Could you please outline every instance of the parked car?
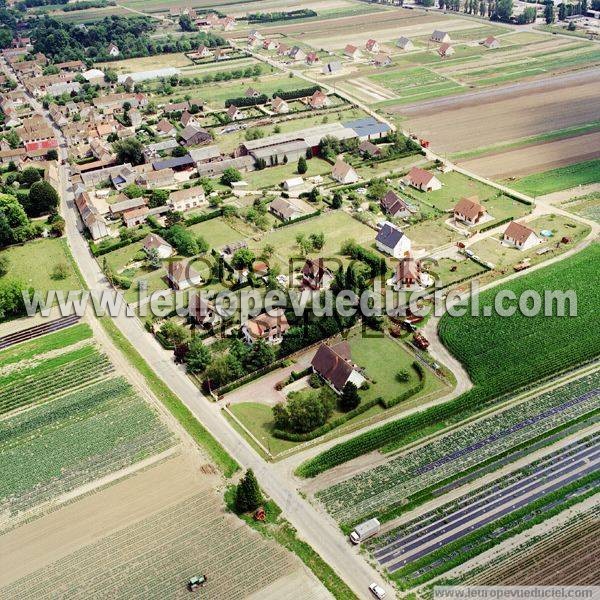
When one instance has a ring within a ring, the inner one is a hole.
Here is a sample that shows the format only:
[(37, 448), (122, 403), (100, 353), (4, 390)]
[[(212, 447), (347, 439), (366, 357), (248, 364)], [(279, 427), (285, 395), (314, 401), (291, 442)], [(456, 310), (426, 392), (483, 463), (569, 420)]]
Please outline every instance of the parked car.
[(380, 600), (381, 600), (386, 596), (386, 592), (385, 591), (382, 587), (375, 583), (371, 583), (369, 586), (369, 589), (374, 596)]

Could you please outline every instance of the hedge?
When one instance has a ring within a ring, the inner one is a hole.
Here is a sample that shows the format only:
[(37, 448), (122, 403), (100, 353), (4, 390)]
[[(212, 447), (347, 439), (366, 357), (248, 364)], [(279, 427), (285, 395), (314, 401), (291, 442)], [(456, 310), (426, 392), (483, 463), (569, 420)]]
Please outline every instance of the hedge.
[(295, 99), (313, 95), (317, 91), (321, 91), (321, 87), (317, 85), (308, 88), (296, 89), (296, 90), (273, 92), (273, 98), (279, 97), (285, 100)]
[(231, 106), (242, 107), (246, 107), (258, 105), (267, 103), (268, 97), (264, 94), (259, 95), (261, 96), (255, 97), (242, 97), (227, 99), (225, 102), (225, 107), (227, 108)]
[(319, 209), (313, 212), (303, 215), (297, 218), (290, 221), (279, 223), (275, 228), (282, 228), (288, 226), (297, 224), (299, 222), (307, 220), (320, 215), (323, 212)]
[(280, 359), (260, 369), (222, 386), (213, 391), (214, 394), (220, 397), (240, 387), (261, 377), (266, 374), (284, 366), (285, 362), (285, 359)]
[(194, 215), (189, 217), (185, 219), (185, 226), (191, 226), (200, 223), (222, 216), (223, 212), (222, 207), (209, 213)]

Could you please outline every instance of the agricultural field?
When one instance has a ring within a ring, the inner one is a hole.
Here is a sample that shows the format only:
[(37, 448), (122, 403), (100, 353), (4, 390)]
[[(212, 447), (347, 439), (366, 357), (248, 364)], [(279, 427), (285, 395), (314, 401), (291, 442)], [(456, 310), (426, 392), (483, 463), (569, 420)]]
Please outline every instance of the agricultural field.
[(508, 539), (549, 519), (565, 509), (583, 502), (597, 492), (600, 475), (597, 470), (598, 435), (590, 435), (566, 445), (487, 485), (474, 490), (406, 522), (368, 543), (369, 548), (380, 565), (404, 591), (426, 582)]
[(600, 192), (592, 192), (592, 193), (564, 202), (562, 206), (565, 210), (600, 223)]
[[(353, 524), (373, 515), (384, 521), (396, 515), (408, 502), (412, 506), (437, 494), (435, 490), (443, 485), (447, 489), (449, 484), (478, 466), (492, 464), (521, 448), (531, 447), (532, 443), (564, 429), (571, 423), (589, 419), (598, 414), (598, 403), (600, 372), (596, 372), (515, 405), (500, 412), (478, 420), (417, 449), (401, 454), (378, 466), (318, 492), (316, 496), (323, 503), (330, 514), (342, 524)], [(389, 443), (382, 451), (394, 451), (397, 445)]]
[(0, 536), (0, 552), (8, 559), (0, 577), (0, 596), (16, 598), (45, 598), (49, 589), (61, 591), (61, 595), (76, 599), (108, 594), (113, 597), (176, 598), (186, 598), (189, 594), (185, 585), (190, 576), (207, 574), (209, 585), (200, 592), (207, 598), (245, 598), (262, 591), (263, 597), (289, 597), (269, 592), (271, 586), (279, 586), (285, 590), (294, 589), (310, 600), (324, 600), (329, 597), (325, 590), (297, 558), (273, 541), (265, 539), (233, 515), (225, 513), (220, 495), (215, 489), (220, 480), (207, 465), (198, 465), (198, 459), (179, 453), (135, 474)]
[(7, 349), (0, 353), (0, 394), (2, 398), (0, 409), (4, 416), (0, 429), (1, 462), (4, 475), (0, 487), (0, 507), (10, 515), (25, 510), (168, 448), (173, 444), (173, 436), (162, 424), (154, 410), (145, 403), (125, 380), (115, 375), (113, 365), (91, 340), (89, 328), (82, 324)]
[[(455, 399), (387, 424), (339, 444), (308, 460), (297, 468), (296, 473), (304, 477), (313, 477), (322, 472), (391, 443), (401, 444), (417, 439), (474, 414), (506, 395), (542, 379), (582, 364), (597, 357), (600, 352), (600, 341), (588, 324), (599, 307), (594, 285), (594, 271), (600, 248), (595, 243), (577, 255), (506, 284), (518, 296), (525, 290), (535, 290), (543, 294), (544, 290), (561, 290), (564, 286), (563, 280), (565, 269), (570, 273), (569, 286), (577, 295), (578, 316), (566, 318), (539, 315), (527, 318), (517, 310), (511, 318), (502, 318), (492, 312), (491, 317), (471, 316), (468, 309), (462, 317), (450, 317), (447, 313), (440, 321), (439, 330), (442, 341), (463, 364), (474, 384), (474, 388)], [(493, 301), (498, 288), (492, 288), (479, 296), (479, 306), (483, 307)], [(525, 351), (524, 348), (535, 348), (536, 352)]]
[(483, 569), (480, 567), (453, 577), (445, 577), (440, 583), (447, 585), (597, 585), (600, 568), (599, 558), (596, 552), (589, 552), (595, 545), (600, 534), (599, 512), (597, 507), (593, 507), (543, 535), (487, 563)]

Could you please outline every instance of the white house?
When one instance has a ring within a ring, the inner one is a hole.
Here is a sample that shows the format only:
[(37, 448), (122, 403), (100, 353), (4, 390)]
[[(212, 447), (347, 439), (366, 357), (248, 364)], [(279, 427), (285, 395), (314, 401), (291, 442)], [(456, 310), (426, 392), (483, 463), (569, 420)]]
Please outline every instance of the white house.
[(414, 45), (413, 42), (408, 38), (403, 36), (398, 39), (398, 40), (396, 44), (397, 47), (403, 50), (408, 51), (414, 49)]
[(355, 61), (360, 59), (362, 55), (361, 51), (356, 46), (349, 44), (345, 46), (344, 53), (345, 56)]
[(405, 179), (406, 183), (424, 192), (435, 191), (441, 189), (442, 183), (432, 174), (425, 170), (418, 167), (413, 167), (406, 177)]
[(242, 326), (241, 331), (247, 344), (252, 344), (260, 339), (264, 340), (268, 345), (275, 345), (281, 343), (283, 336), (290, 326), (284, 313), (283, 309), (273, 309), (268, 313), (263, 313), (249, 320)]
[(377, 54), (380, 50), (380, 46), (378, 42), (377, 41), (373, 39), (368, 39), (365, 46), (367, 51)]
[(449, 33), (444, 31), (438, 30), (434, 30), (431, 37), (431, 40), (438, 43), (449, 43), (451, 40)]
[(110, 43), (107, 49), (107, 54), (113, 57), (115, 57), (119, 56), (120, 52), (119, 48), (114, 43)]
[(339, 157), (332, 169), (331, 177), (340, 183), (345, 184), (350, 184), (358, 182), (359, 178), (358, 174), (352, 166), (346, 163)]
[(503, 242), (520, 250), (526, 250), (540, 243), (541, 241), (534, 231), (528, 227), (517, 222), (513, 221), (508, 226), (503, 235)]
[(202, 186), (195, 186), (187, 189), (183, 189), (171, 192), (168, 202), (170, 206), (174, 211), (183, 212), (200, 206), (206, 202), (205, 193)]
[(386, 220), (381, 227), (376, 237), (376, 243), (377, 249), (396, 258), (401, 258), (409, 255), (411, 248), (411, 240), (404, 234), (402, 230)]
[(202, 281), (201, 275), (185, 261), (174, 261), (169, 263), (167, 273), (167, 279), (170, 287), (176, 290), (183, 290), (195, 285), (199, 285)]
[(496, 49), (500, 47), (500, 43), (496, 37), (492, 36), (488, 36), (488, 37), (480, 43), (489, 49)]
[(280, 97), (278, 96), (271, 101), (271, 110), (277, 114), (283, 114), (289, 112), (289, 106), (287, 102)]
[(174, 252), (173, 247), (160, 236), (151, 232), (144, 240), (143, 245), (143, 250), (147, 253), (154, 248), (157, 252), (157, 254), (160, 259), (165, 259), (171, 256)]
[(230, 105), (227, 111), (227, 116), (233, 121), (239, 120), (244, 118), (243, 112), (236, 106), (232, 105)]
[(438, 53), (442, 58), (454, 55), (455, 51), (452, 45), (448, 43), (442, 43), (438, 49)]

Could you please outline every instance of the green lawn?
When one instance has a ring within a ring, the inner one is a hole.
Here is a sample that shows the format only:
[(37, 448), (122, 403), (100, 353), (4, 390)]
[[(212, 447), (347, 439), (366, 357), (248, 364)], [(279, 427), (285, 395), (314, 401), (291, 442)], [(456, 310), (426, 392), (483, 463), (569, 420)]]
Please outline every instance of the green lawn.
[(432, 220), (426, 220), (416, 224), (405, 227), (403, 229), (413, 245), (419, 248), (424, 248), (430, 251), (445, 244), (458, 241), (463, 236), (458, 232), (449, 228), (444, 224), (447, 218), (445, 215)]
[(464, 197), (477, 196), (481, 202), (489, 199), (498, 194), (498, 190), (481, 182), (471, 179), (466, 176), (454, 171), (443, 173), (429, 170), (434, 173), (434, 176), (442, 182), (443, 186), (440, 190), (429, 192), (422, 192), (411, 187), (406, 188), (406, 192), (418, 200), (426, 202), (441, 211), (450, 211), (460, 199)]
[[(71, 259), (67, 252), (64, 239), (54, 238), (43, 238), (30, 241), (22, 245), (15, 245), (1, 251), (0, 255), (8, 257), (9, 262), (8, 273), (3, 277), (16, 279), (27, 285), (43, 292), (50, 290), (60, 290), (65, 291), (82, 289)], [(56, 279), (52, 277), (52, 272), (57, 265), (64, 265), (67, 276), (63, 279)]]
[(250, 243), (251, 247), (258, 249), (269, 243), (274, 246), (276, 250), (275, 256), (280, 262), (282, 267), (287, 268), (288, 260), (292, 257), (300, 256), (295, 240), (298, 233), (308, 236), (312, 233), (321, 232), (325, 234), (325, 247), (314, 255), (332, 258), (336, 257), (343, 258), (339, 253), (342, 243), (346, 240), (351, 238), (363, 246), (368, 247), (374, 243), (376, 232), (372, 229), (353, 218), (347, 213), (340, 211), (334, 211), (291, 225), (283, 227), (267, 233), (259, 242), (255, 241)]
[(592, 183), (600, 182), (600, 159), (578, 163), (568, 166), (530, 175), (522, 178), (517, 182), (511, 185), (513, 188), (526, 194), (533, 196), (538, 196), (547, 194), (558, 191)]
[(486, 271), (481, 265), (467, 258), (460, 260), (455, 260), (448, 258), (444, 258), (439, 260), (437, 265), (432, 265), (430, 271), (444, 286), (453, 284), (455, 282), (460, 281), (466, 278), (473, 277)]
[(241, 221), (235, 220), (229, 222), (225, 219), (220, 217), (193, 225), (188, 229), (196, 235), (202, 236), (207, 242), (211, 248), (219, 248), (225, 245), (245, 238), (246, 235), (235, 229), (230, 223), (238, 224), (245, 229), (244, 225)]
[[(248, 182), (250, 190), (275, 187), (279, 187), (280, 183), (287, 179), (298, 176), (297, 169), (297, 162), (293, 161), (286, 164), (273, 167), (269, 167), (265, 169), (244, 174), (244, 181)], [(330, 174), (332, 169), (332, 165), (326, 161), (320, 158), (315, 157), (307, 161), (308, 171), (301, 177), (306, 178), (318, 175), (326, 176)]]

